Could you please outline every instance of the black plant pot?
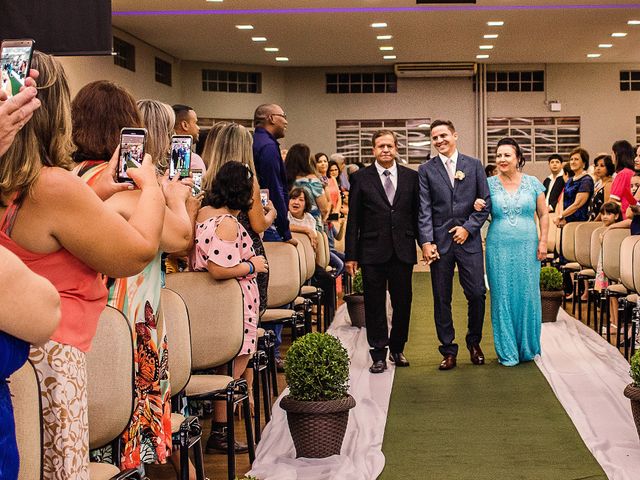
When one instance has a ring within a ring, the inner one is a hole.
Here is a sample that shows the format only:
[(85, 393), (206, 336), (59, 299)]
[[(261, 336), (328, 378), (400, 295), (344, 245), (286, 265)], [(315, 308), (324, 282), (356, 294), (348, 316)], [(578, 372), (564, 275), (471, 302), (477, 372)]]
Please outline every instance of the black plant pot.
[(347, 304), (347, 308), (352, 326), (360, 328), (365, 326), (365, 319), (364, 296), (361, 294), (352, 294), (344, 296), (344, 300)]
[(541, 291), (542, 317), (542, 322), (555, 322), (557, 318), (558, 312), (561, 306), (564, 293), (563, 291)]

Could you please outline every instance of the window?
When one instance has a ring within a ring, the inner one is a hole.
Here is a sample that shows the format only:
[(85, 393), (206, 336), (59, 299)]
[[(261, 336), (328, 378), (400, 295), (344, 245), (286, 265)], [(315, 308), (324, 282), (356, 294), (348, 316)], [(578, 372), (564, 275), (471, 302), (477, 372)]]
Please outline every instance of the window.
[(261, 93), (261, 73), (257, 72), (244, 72), (234, 71), (212, 70), (202, 70), (202, 85), (203, 91), (218, 92), (245, 93)]
[(115, 54), (114, 59), (114, 64), (135, 72), (135, 46), (115, 36), (113, 38), (113, 50)]
[(488, 163), (494, 163), (497, 143), (501, 138), (508, 136), (514, 138), (520, 145), (527, 161), (546, 162), (549, 155), (556, 152), (567, 158), (571, 150), (580, 145), (580, 117), (519, 117), (515, 118), (495, 117), (487, 119), (487, 131)]
[(360, 162), (367, 163), (374, 161), (372, 151), (371, 136), (377, 130), (384, 128), (395, 132), (398, 138), (398, 152), (401, 159), (410, 163), (423, 163), (430, 155), (431, 142), (430, 137), (430, 119), (424, 119), (384, 120), (336, 120), (336, 129), (337, 152), (344, 155), (348, 163)]
[(538, 70), (536, 71), (499, 71), (501, 72), (489, 71), (486, 74), (487, 79), (486, 86), (487, 92), (544, 92), (544, 70)]
[(620, 91), (640, 91), (640, 71), (620, 71)]
[(397, 76), (393, 73), (373, 72), (367, 73), (326, 73), (326, 94), (349, 94), (372, 93), (397, 93)]
[(172, 86), (172, 67), (171, 63), (165, 61), (155, 56), (155, 80), (160, 83), (170, 86)]
[(636, 146), (640, 146), (640, 116), (636, 116)]

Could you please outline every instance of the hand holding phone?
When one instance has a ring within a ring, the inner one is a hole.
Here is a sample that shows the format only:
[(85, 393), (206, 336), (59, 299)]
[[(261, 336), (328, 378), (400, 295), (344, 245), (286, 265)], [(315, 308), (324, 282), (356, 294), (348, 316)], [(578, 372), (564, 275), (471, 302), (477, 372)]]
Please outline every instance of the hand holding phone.
[(201, 169), (193, 169), (191, 172), (192, 177), (193, 181), (192, 194), (194, 196), (196, 196), (200, 194), (202, 190), (202, 179), (203, 173)]
[(120, 143), (120, 152), (117, 178), (118, 182), (134, 182), (128, 172), (132, 169), (139, 168), (142, 164), (145, 153), (145, 146), (147, 130), (143, 128), (128, 128), (126, 127), (121, 130)]
[(267, 189), (260, 189), (260, 197), (261, 203), (263, 207), (266, 207), (269, 201), (269, 190)]
[(0, 64), (0, 90), (9, 98), (19, 93), (21, 88), (25, 86), (25, 82), (29, 76), (33, 51), (34, 40), (30, 39), (22, 39), (18, 40), (3, 40), (1, 45)]

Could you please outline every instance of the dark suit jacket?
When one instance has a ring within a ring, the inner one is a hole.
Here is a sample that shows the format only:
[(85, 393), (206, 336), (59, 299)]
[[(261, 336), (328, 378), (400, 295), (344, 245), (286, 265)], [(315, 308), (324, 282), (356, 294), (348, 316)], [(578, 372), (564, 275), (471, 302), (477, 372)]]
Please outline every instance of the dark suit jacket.
[(349, 205), (345, 245), (345, 256), (347, 261), (354, 260), (362, 264), (380, 264), (390, 260), (394, 251), (401, 262), (415, 264), (417, 260), (416, 249), (418, 205), (418, 174), (414, 171), (397, 163), (398, 180), (393, 205), (389, 203), (375, 165), (373, 164), (354, 173), (350, 180)]
[[(548, 198), (548, 205), (552, 207), (553, 211), (555, 211), (559, 197), (563, 190), (565, 185), (562, 175), (559, 175), (556, 179), (554, 183)], [(544, 179), (543, 185), (545, 189), (545, 197), (546, 197), (551, 179), (548, 177)]]
[[(489, 216), (491, 203), (488, 184), (482, 163), (477, 159), (459, 153), (455, 171), (461, 171), (465, 175), (462, 180), (455, 179), (453, 188), (446, 170), (439, 156), (435, 156), (419, 167), (420, 205), (418, 229), (420, 246), (427, 242), (435, 243), (440, 254), (446, 254), (453, 244), (452, 235), (448, 231), (455, 226), (463, 226), (469, 233), (469, 237), (460, 248), (469, 253), (482, 252), (480, 229)], [(478, 197), (484, 199), (487, 205), (485, 209), (479, 212), (474, 211), (473, 204)]]

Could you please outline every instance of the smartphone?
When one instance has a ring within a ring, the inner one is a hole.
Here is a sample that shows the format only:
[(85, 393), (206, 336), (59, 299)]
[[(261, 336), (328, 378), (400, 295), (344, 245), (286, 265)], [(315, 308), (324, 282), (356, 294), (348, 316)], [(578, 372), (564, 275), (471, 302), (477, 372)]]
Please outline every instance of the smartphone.
[(340, 214), (338, 213), (332, 213), (328, 215), (327, 220), (330, 221), (338, 221), (340, 217)]
[(202, 179), (203, 173), (201, 169), (193, 169), (192, 171), (191, 169), (191, 174), (193, 181), (192, 194), (193, 196), (197, 196), (202, 190)]
[(269, 199), (269, 190), (267, 189), (260, 189), (260, 197), (261, 203), (263, 207), (267, 206)]
[(20, 40), (3, 40), (1, 45), (0, 64), (0, 89), (4, 91), (8, 97), (11, 97), (19, 92), (29, 74), (33, 50), (34, 40), (30, 39), (22, 39)]
[(117, 178), (118, 182), (126, 182), (133, 183), (127, 172), (129, 168), (140, 168), (144, 157), (147, 132), (146, 128), (130, 128), (126, 127), (121, 130), (120, 141), (120, 151)]
[(193, 138), (189, 135), (172, 135), (169, 168), (169, 178), (173, 178), (177, 175), (181, 178), (185, 178), (190, 176), (191, 150)]

